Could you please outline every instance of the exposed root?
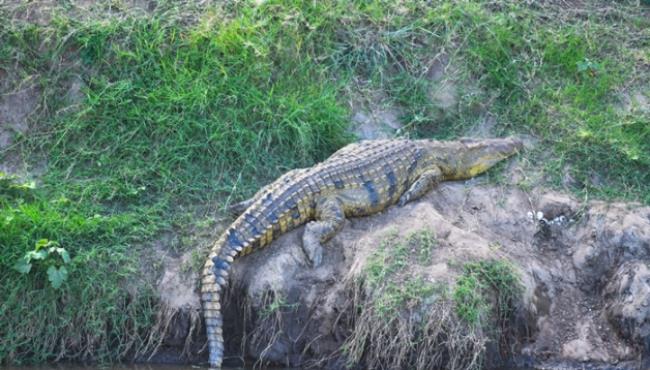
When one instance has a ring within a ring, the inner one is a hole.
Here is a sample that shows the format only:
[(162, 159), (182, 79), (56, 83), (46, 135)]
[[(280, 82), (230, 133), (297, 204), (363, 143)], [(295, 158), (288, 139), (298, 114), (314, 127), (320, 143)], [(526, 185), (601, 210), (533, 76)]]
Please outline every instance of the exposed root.
[(286, 323), (283, 317), (286, 313), (287, 308), (292, 306), (287, 304), (279, 293), (270, 290), (263, 293), (261, 298), (251, 299), (245, 292), (243, 287), (236, 284), (227, 288), (223, 297), (224, 307), (224, 327), (226, 346), (227, 360), (234, 364), (236, 360), (239, 365), (243, 364), (248, 354), (255, 353), (252, 357), (257, 358), (252, 367), (260, 368), (270, 362), (278, 362), (270, 353), (276, 344), (286, 333)]
[(177, 348), (182, 346), (180, 358), (187, 360), (194, 358), (197, 353), (197, 340), (202, 335), (203, 327), (203, 322), (201, 318), (201, 313), (199, 310), (190, 308), (171, 308), (163, 305), (157, 312), (155, 325), (152, 327), (145, 345), (141, 347), (135, 355), (135, 358), (145, 358), (148, 360), (152, 360), (164, 346), (169, 345)]
[[(281, 296), (276, 293), (271, 291), (267, 291), (261, 300), (261, 308), (257, 313), (255, 321), (255, 327), (245, 336), (252, 347), (261, 349), (257, 360), (254, 365), (254, 368), (261, 368), (268, 357), (271, 350), (283, 334), (283, 308), (285, 308), (285, 304)], [(251, 315), (250, 304), (246, 313)]]

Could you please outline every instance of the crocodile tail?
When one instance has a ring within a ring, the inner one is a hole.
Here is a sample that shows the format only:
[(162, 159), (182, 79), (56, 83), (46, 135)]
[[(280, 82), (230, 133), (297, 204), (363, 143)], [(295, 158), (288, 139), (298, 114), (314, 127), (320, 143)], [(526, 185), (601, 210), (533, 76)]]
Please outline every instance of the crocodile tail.
[[(223, 358), (224, 345), (222, 331), (223, 320), (221, 312), (221, 299), (220, 294), (224, 287), (227, 270), (217, 269), (215, 263), (220, 250), (223, 249), (225, 238), (221, 237), (215, 244), (204, 266), (202, 275), (201, 296), (209, 350), (209, 362), (211, 367), (220, 368)], [(220, 279), (216, 278), (218, 274)]]
[[(211, 367), (220, 368), (223, 358), (223, 351), (224, 349), (222, 331), (222, 315), (220, 309), (220, 305), (219, 288), (215, 288), (214, 283), (203, 289), (202, 296), (204, 315), (204, 321), (205, 319), (209, 351), (209, 362)], [(214, 276), (210, 276), (209, 280), (215, 281)], [(209, 278), (204, 277), (204, 281), (208, 279)]]
[(222, 363), (224, 350), (223, 331), (223, 319), (221, 311), (221, 293), (224, 289), (226, 284), (231, 265), (235, 258), (243, 249), (249, 245), (249, 242), (244, 242), (244, 235), (236, 230), (236, 227), (232, 227), (222, 235), (214, 245), (212, 250), (204, 266), (202, 277), (201, 295), (209, 349), (209, 361), (211, 367), (220, 368)]

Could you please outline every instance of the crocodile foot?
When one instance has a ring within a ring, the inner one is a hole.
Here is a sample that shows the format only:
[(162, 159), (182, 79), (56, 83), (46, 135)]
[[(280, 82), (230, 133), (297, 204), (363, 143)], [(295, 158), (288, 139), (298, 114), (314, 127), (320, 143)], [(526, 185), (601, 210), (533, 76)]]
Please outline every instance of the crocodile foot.
[(322, 260), (323, 252), (323, 247), (321, 244), (319, 234), (312, 229), (319, 227), (315, 222), (311, 222), (306, 225), (306, 229), (303, 238), (302, 248), (312, 267), (317, 267), (321, 264)]

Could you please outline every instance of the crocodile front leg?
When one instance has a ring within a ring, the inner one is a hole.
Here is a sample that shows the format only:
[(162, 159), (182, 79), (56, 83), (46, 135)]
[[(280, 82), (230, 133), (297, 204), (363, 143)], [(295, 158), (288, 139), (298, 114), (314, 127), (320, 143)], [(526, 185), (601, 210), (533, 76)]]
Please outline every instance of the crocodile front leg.
[(343, 227), (345, 219), (344, 211), (340, 200), (335, 197), (327, 197), (319, 200), (316, 204), (316, 221), (312, 221), (307, 224), (303, 236), (303, 243), (302, 248), (313, 267), (319, 266), (322, 261), (323, 247), (321, 245), (329, 240)]
[(427, 193), (431, 188), (442, 180), (443, 175), (441, 170), (437, 167), (433, 168), (435, 169), (428, 170), (422, 173), (419, 177), (403, 195), (399, 198), (398, 206), (403, 206), (410, 201), (417, 199), (421, 197)]

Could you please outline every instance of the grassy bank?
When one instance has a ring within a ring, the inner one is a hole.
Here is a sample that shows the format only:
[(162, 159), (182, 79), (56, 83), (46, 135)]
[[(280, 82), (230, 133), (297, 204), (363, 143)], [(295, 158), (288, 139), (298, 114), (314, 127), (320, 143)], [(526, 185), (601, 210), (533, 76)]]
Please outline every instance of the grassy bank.
[[(257, 4), (183, 6), (164, 1), (154, 9), (132, 9), (119, 2), (85, 8), (71, 4), (58, 5), (35, 18), (29, 4), (0, 8), (0, 92), (4, 97), (30, 90), (37, 97), (27, 130), (16, 134), (11, 144), (0, 148), (0, 161), (27, 163), (27, 169), (39, 174), (33, 187), (21, 180), (1, 179), (0, 242), (0, 316), (19, 318), (0, 322), (0, 362), (38, 362), (48, 359), (121, 359), (147, 350), (156, 305), (150, 284), (156, 266), (142, 266), (143, 256), (156, 260), (152, 241), (163, 233), (188, 231), (202, 218), (214, 215), (226, 202), (250, 195), (255, 189), (286, 170), (312, 164), (353, 139), (350, 128), (351, 102), (380, 94), (382, 103), (399, 109), (402, 136), (448, 138), (485, 128), (486, 117), (493, 117), (489, 135), (521, 134), (533, 138), (537, 146), (521, 157), (526, 174), (519, 186), (562, 186), (582, 196), (630, 199), (650, 203), (650, 21), (649, 7), (623, 2), (614, 6), (597, 2), (571, 7), (562, 2), (539, 5), (511, 1), (479, 2), (334, 2), (270, 1)], [(51, 248), (64, 248), (71, 258), (67, 264), (57, 250), (35, 259), (29, 272), (19, 267), (26, 255), (39, 256)], [(173, 252), (187, 251), (194, 246), (180, 243)], [(55, 288), (51, 276), (63, 282)], [(435, 70), (442, 62), (442, 78)]]
[[(497, 346), (507, 343), (512, 318), (521, 299), (522, 288), (516, 269), (505, 260), (497, 259), (461, 263), (456, 267), (460, 271), (445, 275), (450, 281), (438, 280), (427, 274), (428, 270), (424, 267), (443, 262), (451, 266), (447, 252), (437, 253), (437, 259), (431, 259), (436, 249), (440, 247), (433, 231), (421, 228), (401, 238), (397, 232), (387, 233), (365, 263), (361, 273), (350, 281), (352, 316), (350, 334), (342, 347), (350, 368), (362, 364), (370, 368), (449, 369), (479, 369), (489, 362), (488, 342)], [(504, 345), (503, 352), (508, 352)]]

